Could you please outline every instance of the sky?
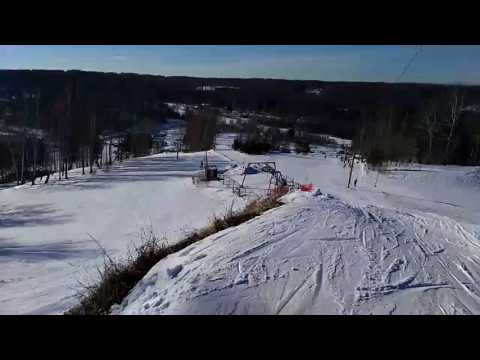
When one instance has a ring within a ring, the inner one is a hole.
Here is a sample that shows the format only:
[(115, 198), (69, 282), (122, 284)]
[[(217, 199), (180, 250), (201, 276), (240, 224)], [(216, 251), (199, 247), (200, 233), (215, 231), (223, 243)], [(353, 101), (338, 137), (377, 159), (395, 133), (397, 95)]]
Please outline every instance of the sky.
[[(313, 46), (299, 45), (282, 46), (264, 45), (211, 45), (177, 45), (108, 46), (104, 45), (0, 45), (0, 69), (54, 69), (67, 70), (71, 69), (112, 72), (125, 72), (171, 76), (262, 78), (296, 79), (301, 80), (411, 82), (461, 84), (480, 84), (480, 46), (454, 45), (345, 45), (317, 45)], [(418, 56), (413, 55), (420, 49)], [(413, 57), (413, 62), (407, 66)]]

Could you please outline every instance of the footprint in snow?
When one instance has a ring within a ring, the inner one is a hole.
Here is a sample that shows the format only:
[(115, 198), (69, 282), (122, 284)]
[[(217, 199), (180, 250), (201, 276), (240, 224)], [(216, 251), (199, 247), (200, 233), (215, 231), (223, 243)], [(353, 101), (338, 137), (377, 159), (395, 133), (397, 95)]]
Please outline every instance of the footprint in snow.
[(168, 303), (170, 302), (165, 302), (167, 303), (164, 303), (161, 307), (162, 310), (168, 308), (170, 304)]
[(167, 268), (167, 274), (171, 279), (175, 278), (182, 270), (183, 268), (184, 267), (180, 264), (172, 268)]
[(206, 254), (200, 254), (194, 258), (194, 262), (195, 261), (199, 260), (207, 256)]
[(192, 246), (178, 255), (181, 257), (188, 255), (191, 251), (195, 249), (195, 248), (196, 247)]
[(162, 298), (160, 298), (153, 306), (153, 307), (157, 307), (161, 305), (163, 303), (164, 299)]

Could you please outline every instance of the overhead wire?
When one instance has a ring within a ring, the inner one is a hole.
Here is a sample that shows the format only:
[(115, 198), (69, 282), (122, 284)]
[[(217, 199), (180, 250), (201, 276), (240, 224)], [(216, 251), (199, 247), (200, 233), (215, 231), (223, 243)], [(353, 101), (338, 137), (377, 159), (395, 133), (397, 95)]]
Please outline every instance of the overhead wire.
[(400, 75), (397, 77), (396, 82), (398, 82), (406, 73), (413, 63), (415, 59), (419, 54), (422, 51), (423, 47), (422, 45), (419, 45), (417, 49), (409, 61), (404, 67)]

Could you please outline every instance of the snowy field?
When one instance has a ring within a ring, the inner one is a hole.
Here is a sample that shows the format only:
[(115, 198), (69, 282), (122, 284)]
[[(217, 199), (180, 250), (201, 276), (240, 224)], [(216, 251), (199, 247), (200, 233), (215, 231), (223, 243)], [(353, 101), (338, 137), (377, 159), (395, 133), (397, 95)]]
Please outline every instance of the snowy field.
[[(480, 224), (480, 167), (421, 165), (417, 165), (410, 167), (401, 167), (407, 171), (388, 171), (380, 174), (378, 178), (377, 187), (373, 187), (376, 181), (377, 172), (368, 170), (364, 164), (355, 164), (352, 176), (352, 184), (354, 179), (358, 179), (357, 186), (351, 190), (346, 189), (350, 168), (343, 168), (343, 163), (336, 156), (338, 149), (326, 147), (316, 147), (316, 153), (307, 155), (291, 154), (250, 155), (234, 151), (230, 148), (236, 134), (225, 134), (218, 138), (216, 148), (219, 153), (239, 165), (254, 161), (275, 161), (278, 169), (298, 182), (303, 183), (312, 183), (320, 188), (322, 192), (331, 194), (356, 206), (366, 206), (371, 204), (384, 207), (417, 210), (451, 217), (459, 221), (464, 221), (475, 224)], [(320, 151), (328, 154), (326, 158)], [(397, 166), (394, 170), (400, 170)]]
[[(96, 266), (102, 263), (102, 253), (90, 236), (94, 237), (113, 257), (126, 256), (127, 248), (140, 240), (140, 231), (151, 226), (157, 234), (166, 236), (170, 242), (177, 240), (187, 232), (206, 225), (214, 213), (223, 214), (234, 200), (234, 207), (241, 206), (243, 201), (221, 186), (199, 187), (193, 185), (191, 177), (199, 169), (205, 153), (181, 154), (178, 162), (174, 152), (129, 160), (115, 165), (108, 171), (98, 170), (95, 175), (81, 175), (80, 168), (69, 172), (69, 180), (56, 181), (54, 175), (48, 184), (18, 186), (0, 191), (0, 314), (51, 314), (62, 313), (75, 303), (74, 295), (78, 289), (78, 281), (92, 281), (96, 275)], [(222, 168), (228, 164), (225, 158), (210, 152), (208, 162)]]
[[(397, 167), (379, 175), (376, 188), (377, 173), (360, 164), (355, 165), (352, 180), (358, 179), (357, 187), (346, 189), (349, 171), (336, 155), (338, 148), (316, 147), (315, 153), (307, 155), (290, 154), (248, 155), (231, 150), (234, 134), (223, 134), (217, 137), (216, 151), (209, 151), (209, 163), (225, 168), (235, 165), (228, 173), (240, 182), (242, 167), (252, 161), (274, 161), (281, 172), (301, 183), (314, 183), (316, 193), (292, 193), (283, 198), (285, 205), (239, 226), (217, 233), (159, 262), (132, 291), (122, 304), (114, 307), (114, 313), (132, 314), (480, 314), (480, 168), (445, 166), (427, 166)], [(184, 233), (205, 225), (214, 213), (222, 214), (233, 201), (236, 208), (246, 203), (218, 182), (207, 186), (193, 186), (191, 178), (204, 158), (204, 153), (181, 154), (178, 162), (174, 153), (129, 160), (93, 175), (82, 176), (79, 170), (71, 171), (70, 180), (35, 186), (25, 185), (0, 191), (0, 313), (61, 313), (75, 303), (74, 295), (78, 281), (95, 278), (95, 267), (102, 262), (101, 252), (89, 236), (95, 237), (113, 256), (124, 256), (132, 242), (138, 242), (141, 229), (151, 227), (160, 235), (165, 234), (170, 242), (179, 239)], [(263, 193), (267, 185), (265, 174), (247, 175), (245, 184), (254, 193)]]
[(371, 206), (364, 208), (354, 207), (334, 197), (294, 194), (286, 199), (288, 205), (269, 211), (263, 216), (232, 229), (225, 230), (170, 256), (155, 266), (116, 311), (125, 314), (462, 314), (480, 314), (480, 246), (471, 229), (449, 219), (423, 214), (410, 213)]
[(228, 147), (235, 136), (226, 134), (218, 139), (216, 151), (240, 165), (252, 161), (274, 160), (281, 171), (301, 182), (313, 182), (317, 187), (316, 193), (292, 193), (284, 198), (285, 205), (234, 228), (227, 229), (164, 259), (153, 268), (114, 312), (124, 314), (480, 314), (480, 187), (478, 168), (441, 166), (417, 166), (380, 175), (375, 188), (376, 173), (356, 164), (353, 178), (359, 181), (355, 188), (347, 190), (348, 170), (335, 155), (335, 151), (325, 148), (327, 158), (319, 153), (305, 156), (293, 154), (274, 154), (266, 156), (250, 156), (233, 151)]

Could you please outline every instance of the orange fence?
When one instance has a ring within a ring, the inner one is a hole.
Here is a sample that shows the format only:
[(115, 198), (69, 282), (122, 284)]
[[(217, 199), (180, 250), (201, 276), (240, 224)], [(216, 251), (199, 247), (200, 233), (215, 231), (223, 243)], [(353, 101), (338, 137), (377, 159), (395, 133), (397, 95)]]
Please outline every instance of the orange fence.
[(306, 192), (312, 192), (313, 190), (313, 184), (311, 183), (309, 184), (304, 184), (300, 185), (300, 190)]

